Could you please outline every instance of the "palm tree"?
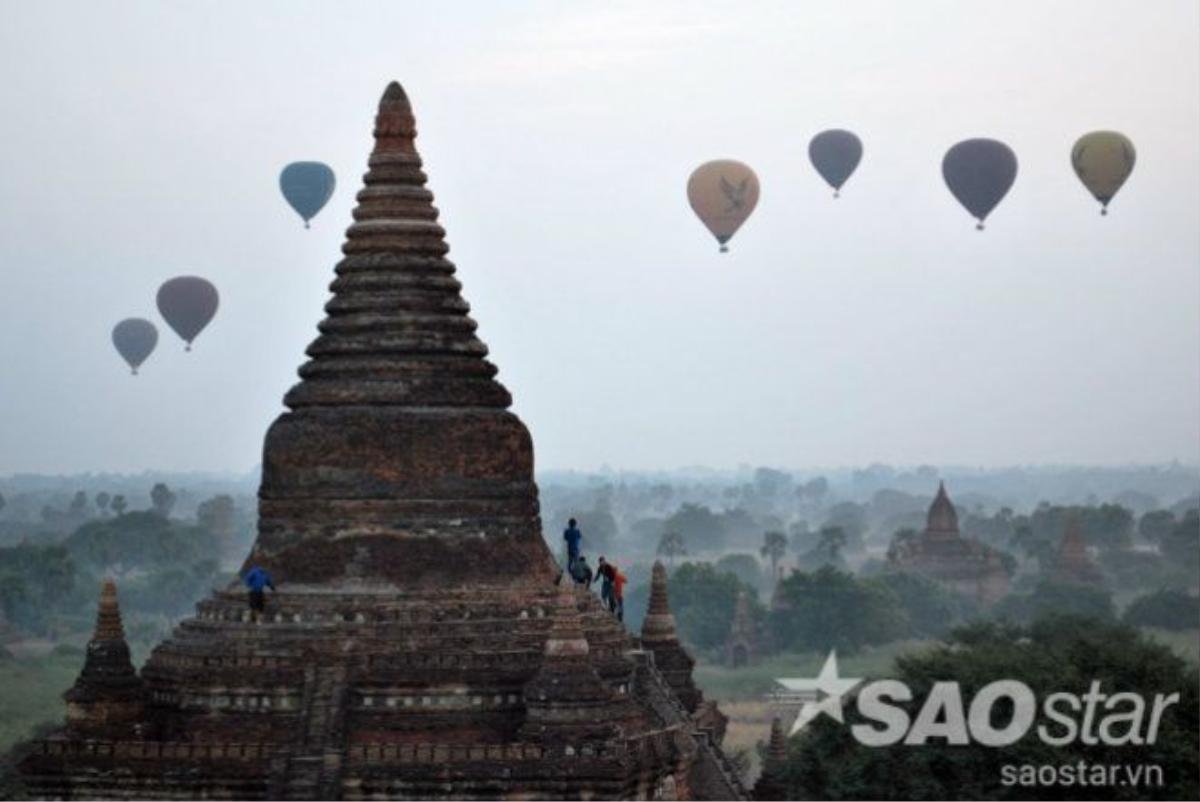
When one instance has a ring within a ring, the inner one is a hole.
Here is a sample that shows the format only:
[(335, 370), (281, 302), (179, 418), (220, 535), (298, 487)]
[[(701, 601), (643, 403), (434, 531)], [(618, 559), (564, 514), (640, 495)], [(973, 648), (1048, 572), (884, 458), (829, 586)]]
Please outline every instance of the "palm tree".
[(841, 549), (846, 545), (847, 537), (843, 528), (836, 526), (824, 527), (820, 530), (820, 537), (817, 549), (825, 552), (831, 562), (838, 562)]
[(660, 539), (657, 549), (657, 554), (666, 557), (671, 567), (673, 568), (675, 557), (686, 555), (685, 543), (682, 533), (676, 530), (671, 530), (663, 533)]
[(760, 551), (761, 556), (770, 560), (773, 580), (778, 578), (778, 564), (786, 552), (788, 542), (785, 534), (781, 532), (772, 530), (764, 533), (764, 541)]

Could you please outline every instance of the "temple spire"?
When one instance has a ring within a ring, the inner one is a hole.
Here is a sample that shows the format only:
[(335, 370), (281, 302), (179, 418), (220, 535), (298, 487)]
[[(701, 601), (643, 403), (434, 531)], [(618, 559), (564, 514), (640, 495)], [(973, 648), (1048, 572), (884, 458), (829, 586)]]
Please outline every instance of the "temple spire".
[(380, 99), (373, 127), (374, 144), (331, 288), (333, 294), (295, 386), (285, 396), (287, 411), (272, 424), (264, 445), (258, 538), (247, 564), (265, 565), (282, 583), (429, 589), (549, 581), (558, 573), (540, 532), (531, 438), (523, 423), (508, 411), (512, 397), (496, 378), (458, 282), (417, 148), (413, 108), (400, 84), (390, 83)]
[(652, 568), (651, 589), (647, 613), (643, 623), (641, 638), (643, 648), (654, 653), (655, 665), (689, 712), (695, 712), (703, 699), (702, 694), (696, 687), (692, 675), (695, 661), (678, 640), (675, 620), (669, 606), (667, 587), (668, 582), (666, 569), (661, 561), (656, 560)]
[(119, 607), (115, 582), (111, 579), (105, 579), (102, 584), (98, 607), (96, 624), (92, 641), (124, 641), (124, 633), (121, 615)]
[(788, 798), (785, 776), (787, 757), (787, 740), (784, 734), (780, 716), (775, 716), (772, 721), (770, 734), (761, 774), (753, 789), (753, 797), (757, 800), (784, 800)]
[(115, 583), (107, 578), (102, 584), (94, 633), (88, 644), (84, 665), (74, 685), (65, 693), (68, 727), (76, 731), (105, 733), (117, 736), (129, 731), (141, 717), (143, 710), (143, 685), (132, 664), (129, 648), (125, 640)]
[(959, 532), (957, 512), (946, 491), (944, 481), (940, 481), (938, 490), (928, 512), (926, 532), (931, 535), (939, 536), (957, 536)]
[(667, 587), (667, 572), (661, 561), (656, 560), (652, 568), (651, 586), (647, 612), (643, 622), (641, 637), (644, 642), (677, 641), (675, 620), (669, 606)]

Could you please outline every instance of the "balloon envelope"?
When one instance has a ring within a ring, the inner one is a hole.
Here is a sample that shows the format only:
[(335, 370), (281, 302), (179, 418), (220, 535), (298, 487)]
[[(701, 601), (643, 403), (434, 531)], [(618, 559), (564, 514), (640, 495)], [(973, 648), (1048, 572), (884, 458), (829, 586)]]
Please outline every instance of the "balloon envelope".
[(759, 197), (759, 182), (753, 170), (743, 163), (732, 160), (715, 160), (701, 165), (690, 176), (687, 187), (688, 199), (692, 209), (721, 245), (721, 251), (727, 251), (726, 244), (755, 208)]
[(809, 148), (810, 159), (816, 170), (829, 185), (837, 192), (858, 166), (863, 153), (863, 147), (859, 138), (849, 130), (831, 129), (819, 133), (810, 141)]
[(944, 158), (942, 168), (945, 182), (954, 196), (978, 221), (977, 228), (982, 229), (984, 220), (1006, 194), (1014, 182), (1018, 168), (1016, 156), (1008, 146), (1001, 142), (990, 139), (970, 139), (958, 143), (949, 149)]
[(288, 203), (304, 219), (306, 229), (309, 222), (324, 206), (332, 195), (336, 184), (334, 172), (326, 164), (318, 162), (295, 162), (286, 166), (281, 173), (279, 180), (281, 190)]
[(117, 351), (130, 367), (132, 373), (136, 375), (137, 369), (153, 351), (158, 341), (157, 329), (152, 322), (141, 318), (127, 318), (115, 325), (111, 334), (112, 341)]
[(213, 318), (217, 310), (219, 299), (216, 288), (205, 279), (193, 276), (183, 276), (170, 279), (159, 288), (157, 295), (157, 306), (163, 317), (175, 332), (188, 343), (188, 351), (193, 340)]
[(1071, 159), (1074, 170), (1087, 189), (1102, 205), (1102, 213), (1106, 213), (1107, 205), (1131, 174), (1136, 161), (1136, 153), (1133, 143), (1121, 133), (1112, 131), (1096, 131), (1085, 135), (1076, 142), (1071, 153)]

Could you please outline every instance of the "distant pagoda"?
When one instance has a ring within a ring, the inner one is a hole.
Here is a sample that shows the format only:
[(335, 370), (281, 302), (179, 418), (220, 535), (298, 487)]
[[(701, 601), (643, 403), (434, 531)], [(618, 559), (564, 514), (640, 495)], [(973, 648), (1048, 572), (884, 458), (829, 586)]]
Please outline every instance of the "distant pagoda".
[(1078, 515), (1068, 515), (1060, 543), (1052, 565), (1051, 575), (1057, 580), (1092, 585), (1103, 584), (1104, 578), (1102, 573), (1091, 557), (1082, 530)]
[(923, 575), (985, 605), (996, 602), (1009, 592), (1009, 576), (999, 552), (977, 540), (963, 537), (960, 533), (957, 512), (942, 482), (928, 511), (926, 529), (914, 538), (894, 543), (887, 558), (889, 568)]
[(403, 88), (393, 82), (380, 100), (374, 146), (317, 340), (264, 443), (258, 538), (246, 562), (270, 570), (278, 586), (261, 617), (252, 617), (238, 583), (197, 604), (197, 613), (154, 650), (139, 677), (133, 671), (120, 629), (114, 590), (105, 585), (97, 631), (78, 684), (68, 693), (68, 727), (41, 742), (20, 768), (33, 795), (54, 798), (433, 799), (746, 798), (741, 783), (720, 749), (725, 719), (693, 686), (691, 659), (677, 642), (663, 584), (644, 640), (633, 637), (589, 594), (563, 582), (542, 537), (531, 440), (475, 333), (414, 144), (415, 120)]

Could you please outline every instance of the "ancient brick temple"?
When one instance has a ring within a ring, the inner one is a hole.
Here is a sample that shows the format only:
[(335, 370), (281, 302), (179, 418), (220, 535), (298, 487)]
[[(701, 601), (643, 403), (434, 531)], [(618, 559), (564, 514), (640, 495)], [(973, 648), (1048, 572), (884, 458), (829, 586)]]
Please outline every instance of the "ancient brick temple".
[(940, 483), (937, 493), (928, 511), (926, 529), (913, 540), (894, 544), (888, 555), (889, 568), (921, 574), (937, 581), (956, 591), (985, 605), (993, 604), (1009, 592), (1009, 575), (998, 552), (977, 540), (960, 535), (957, 512), (945, 489), (944, 483)]
[(745, 793), (720, 748), (725, 719), (691, 683), (692, 661), (676, 639), (661, 566), (655, 570), (655, 597), (642, 639), (631, 636), (590, 594), (562, 581), (541, 535), (531, 436), (516, 415), (469, 317), (416, 148), (413, 112), (402, 88), (393, 82), (382, 97), (375, 126), (375, 143), (319, 334), (264, 444), (258, 540), (246, 562), (270, 569), (278, 586), (262, 616), (251, 616), (244, 590), (235, 585), (203, 601), (135, 674), (120, 630), (115, 591), (106, 586), (97, 629), (80, 681), (68, 694), (68, 727), (40, 743), (20, 767), (33, 794), (69, 798), (460, 798), (744, 798)]
[(1056, 580), (1087, 584), (1102, 584), (1104, 580), (1102, 573), (1090, 556), (1078, 516), (1072, 515), (1067, 519), (1059, 546), (1051, 567), (1051, 574)]

